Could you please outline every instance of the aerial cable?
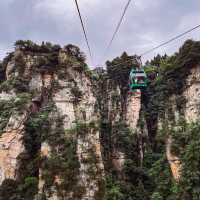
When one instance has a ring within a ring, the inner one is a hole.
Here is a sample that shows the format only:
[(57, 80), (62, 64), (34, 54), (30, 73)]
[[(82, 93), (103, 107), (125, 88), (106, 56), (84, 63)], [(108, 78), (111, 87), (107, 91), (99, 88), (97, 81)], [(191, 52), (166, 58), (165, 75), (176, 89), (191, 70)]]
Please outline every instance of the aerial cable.
[(147, 51), (146, 51), (139, 56), (143, 56), (161, 47), (166, 45), (167, 44), (168, 44), (175, 40), (180, 38), (186, 34), (187, 34), (199, 28), (200, 28), (200, 24), (188, 30), (183, 33), (180, 34), (165, 42), (164, 42), (157, 46)]
[[(200, 24), (186, 31), (185, 32), (178, 35), (167, 41), (162, 43), (159, 45), (149, 50), (144, 52), (145, 53), (140, 54), (139, 58), (140, 57), (141, 57), (161, 47), (166, 45), (179, 38), (180, 38), (185, 35), (199, 28), (200, 28)], [(126, 61), (116, 64), (115, 64), (111, 66), (116, 66), (129, 62), (133, 60), (133, 58), (129, 59), (126, 60)]]
[(79, 1), (75, 0), (75, 2), (78, 13), (81, 24), (85, 39), (89, 53), (91, 61), (93, 60), (92, 57), (91, 49), (89, 44), (88, 37), (87, 36), (85, 27), (83, 21), (80, 10), (78, 3), (78, 2)]
[(124, 9), (121, 17), (113, 34), (111, 39), (106, 48), (106, 50), (104, 56), (106, 56), (106, 55), (109, 51), (116, 36), (119, 30), (125, 16), (127, 10), (131, 2), (131, 0), (128, 0), (128, 1)]

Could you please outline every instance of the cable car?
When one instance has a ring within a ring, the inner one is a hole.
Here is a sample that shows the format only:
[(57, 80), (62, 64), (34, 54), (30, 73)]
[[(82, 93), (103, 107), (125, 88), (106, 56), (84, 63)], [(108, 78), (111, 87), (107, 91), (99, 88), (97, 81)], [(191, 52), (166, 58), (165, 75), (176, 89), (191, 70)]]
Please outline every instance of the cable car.
[(130, 73), (129, 82), (129, 87), (131, 91), (132, 91), (136, 89), (145, 89), (147, 86), (147, 76), (144, 70), (142, 69), (132, 69)]

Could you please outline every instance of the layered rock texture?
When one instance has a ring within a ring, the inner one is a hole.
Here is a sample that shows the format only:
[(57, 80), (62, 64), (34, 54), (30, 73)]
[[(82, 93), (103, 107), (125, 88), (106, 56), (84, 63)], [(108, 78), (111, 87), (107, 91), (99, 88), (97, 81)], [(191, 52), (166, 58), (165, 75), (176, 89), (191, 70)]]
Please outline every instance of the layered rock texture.
[[(137, 90), (130, 92), (127, 87), (128, 83), (125, 74), (118, 69), (117, 78), (113, 78), (111, 73), (101, 69), (91, 70), (87, 68), (84, 55), (78, 47), (71, 45), (61, 48), (57, 45), (44, 44), (40, 46), (28, 41), (17, 41), (16, 46), (16, 51), (8, 55), (1, 64), (0, 77), (0, 130), (1, 134), (0, 141), (0, 200), (18, 199), (29, 200), (126, 200), (191, 199), (198, 199), (198, 188), (194, 183), (197, 192), (196, 196), (190, 193), (186, 182), (183, 177), (189, 177), (188, 180), (195, 181), (191, 177), (185, 164), (191, 148), (197, 148), (196, 144), (190, 142), (190, 136), (198, 137), (198, 123), (200, 116), (199, 110), (200, 100), (200, 60), (195, 58), (191, 65), (187, 68), (187, 63), (181, 64), (181, 49), (176, 59), (174, 70), (168, 70), (169, 63), (166, 63), (164, 70), (160, 69), (160, 76), (156, 71), (147, 72), (149, 79), (149, 87), (145, 90)], [(126, 59), (126, 54), (123, 55), (120, 59)], [(189, 56), (187, 50), (184, 55)], [(168, 62), (173, 62), (168, 58)]]
[[(134, 130), (139, 119), (140, 105), (140, 96), (135, 96), (131, 94), (127, 97), (127, 108), (123, 111), (121, 100), (121, 93), (119, 87), (113, 87), (114, 83), (111, 79), (105, 79), (101, 84), (99, 80), (92, 80), (91, 75), (84, 67), (85, 65), (83, 61), (72, 54), (74, 50), (81, 54), (77, 47), (70, 46), (71, 49), (58, 49), (52, 52), (34, 52), (23, 48), (19, 48), (5, 60), (4, 67), (6, 77), (1, 86), (1, 95), (2, 109), (5, 109), (7, 116), (2, 115), (2, 130), (2, 134), (0, 140), (0, 164), (1, 184), (3, 184), (8, 180), (12, 180), (19, 184), (23, 184), (26, 179), (31, 177), (36, 179), (38, 183), (38, 194), (34, 194), (32, 198), (57, 199), (100, 199), (104, 198), (105, 176), (105, 163), (112, 163), (114, 169), (121, 175), (126, 156), (124, 151), (117, 144), (117, 138), (114, 137), (104, 143), (104, 139), (112, 135), (102, 135), (101, 127), (103, 123), (111, 125), (110, 129), (118, 123), (127, 120), (130, 127)], [(103, 145), (111, 145), (111, 149), (104, 148)], [(7, 106), (11, 110), (6, 110)]]

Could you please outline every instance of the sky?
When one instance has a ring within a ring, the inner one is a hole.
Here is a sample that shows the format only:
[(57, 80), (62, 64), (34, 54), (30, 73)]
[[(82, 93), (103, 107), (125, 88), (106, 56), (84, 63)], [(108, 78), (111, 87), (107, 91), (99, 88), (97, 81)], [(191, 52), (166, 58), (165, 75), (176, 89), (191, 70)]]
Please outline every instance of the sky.
[[(125, 50), (129, 55), (140, 54), (197, 25), (200, 24), (200, 0), (132, 0), (128, 10), (118, 33), (113, 43), (109, 52), (104, 56), (106, 47), (112, 36), (127, 1), (128, 0), (78, 0), (85, 25), (93, 57), (91, 62), (80, 24), (75, 5), (74, 0), (0, 0), (0, 60), (4, 57), (8, 51), (12, 51), (15, 41), (20, 39), (24, 40), (28, 39), (38, 43), (44, 41), (48, 41), (63, 46), (67, 44), (73, 44), (79, 46), (82, 51), (87, 55), (87, 62), (92, 68), (104, 64), (106, 60), (110, 60), (121, 55)], [(147, 55), (142, 58), (144, 62), (148, 59), (153, 58), (157, 53), (170, 55), (177, 51), (186, 39), (200, 40), (200, 28), (182, 38)]]

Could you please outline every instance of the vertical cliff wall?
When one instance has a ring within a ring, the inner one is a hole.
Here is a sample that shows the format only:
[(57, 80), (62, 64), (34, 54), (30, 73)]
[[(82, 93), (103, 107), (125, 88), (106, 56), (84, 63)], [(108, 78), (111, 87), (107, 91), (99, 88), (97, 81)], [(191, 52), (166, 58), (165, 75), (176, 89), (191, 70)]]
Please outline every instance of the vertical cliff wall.
[[(122, 96), (122, 92), (119, 85), (115, 83), (112, 79), (100, 74), (98, 75), (104, 77), (95, 81), (87, 70), (83, 68), (85, 64), (78, 60), (69, 53), (69, 49), (58, 49), (47, 52), (36, 52), (22, 48), (19, 48), (4, 61), (4, 65), (6, 80), (2, 82), (1, 86), (0, 101), (2, 110), (1, 119), (0, 158), (1, 182), (2, 186), (9, 184), (16, 184), (21, 188), (25, 187), (28, 181), (33, 181), (34, 186), (24, 189), (27, 191), (31, 190), (31, 194), (22, 193), (18, 192), (18, 186), (15, 192), (24, 197), (25, 199), (27, 195), (34, 197), (52, 200), (59, 199), (78, 199), (89, 200), (105, 198), (106, 188), (106, 178), (109, 174), (108, 171), (116, 170), (117, 176), (120, 179), (124, 177), (123, 170), (128, 155), (123, 143), (119, 144), (126, 136), (121, 128), (122, 125), (131, 138), (136, 128), (139, 120), (141, 105), (141, 95), (131, 94), (125, 93), (126, 97)], [(32, 188), (38, 188), (38, 192), (34, 189)]]
[[(154, 155), (158, 156), (151, 168), (150, 172), (156, 183), (151, 196), (154, 199), (160, 198), (167, 199), (194, 199), (199, 197), (198, 187), (195, 180), (199, 180), (198, 171), (198, 156), (197, 156), (199, 140), (198, 141), (199, 127), (199, 76), (199, 42), (188, 40), (174, 56), (163, 59), (156, 68), (149, 70), (148, 74), (150, 82), (147, 91), (143, 95), (142, 103), (144, 104), (145, 115), (148, 131), (148, 136), (153, 154), (150, 151), (150, 155)], [(159, 74), (155, 79), (155, 73)], [(159, 187), (164, 184), (163, 188)]]
[(0, 141), (1, 145), (0, 149), (1, 183), (4, 185), (8, 180), (12, 180), (19, 184), (25, 184), (27, 179), (35, 178), (39, 185), (39, 196), (46, 199), (94, 199), (98, 193), (104, 177), (104, 166), (102, 161), (100, 139), (100, 133), (98, 124), (99, 112), (96, 106), (96, 100), (93, 93), (91, 80), (81, 63), (67, 53), (67, 49), (54, 51), (54, 60), (49, 62), (50, 53), (36, 53), (22, 49), (19, 49), (9, 57), (5, 65), (6, 80), (1, 85), (1, 104), (2, 112), (1, 117), (2, 133)]
[(183, 87), (182, 92), (177, 95), (173, 95), (168, 98), (168, 107), (165, 108), (165, 114), (164, 121), (160, 120), (159, 128), (162, 129), (166, 129), (166, 135), (168, 135), (166, 141), (166, 153), (169, 163), (171, 167), (172, 173), (175, 179), (175, 180), (179, 181), (181, 177), (181, 162), (179, 156), (172, 153), (173, 139), (171, 135), (171, 129), (173, 129), (180, 126), (180, 121), (183, 120), (187, 123), (189, 124), (193, 123), (198, 122), (199, 118), (199, 105), (200, 101), (199, 94), (199, 73), (200, 75), (199, 69), (200, 69), (198, 65), (197, 65), (189, 71), (189, 75), (186, 77), (185, 82), (184, 89)]
[[(191, 176), (187, 167), (187, 158), (194, 149), (198, 152), (195, 139), (198, 143), (198, 130), (200, 95), (199, 85), (200, 69), (198, 62), (193, 62), (188, 68), (186, 63), (180, 62), (182, 53), (177, 54), (175, 65), (170, 66), (171, 62), (170, 58), (166, 65), (153, 75), (148, 72), (149, 84), (147, 89), (129, 92), (127, 81), (129, 68), (104, 70), (89, 70), (86, 65), (84, 56), (78, 47), (71, 45), (61, 48), (57, 45), (43, 44), (41, 46), (20, 41), (15, 52), (7, 56), (1, 65), (0, 93), (0, 185), (0, 200), (19, 199), (66, 200), (112, 200), (117, 199), (121, 200), (130, 199), (144, 200), (155, 199), (182, 199), (187, 200), (190, 196), (186, 186), (191, 184), (198, 175)], [(190, 165), (197, 169), (198, 165), (190, 161)], [(120, 59), (126, 59), (128, 55), (124, 54)], [(190, 182), (186, 183), (185, 175)], [(189, 54), (185, 51), (184, 56)]]

